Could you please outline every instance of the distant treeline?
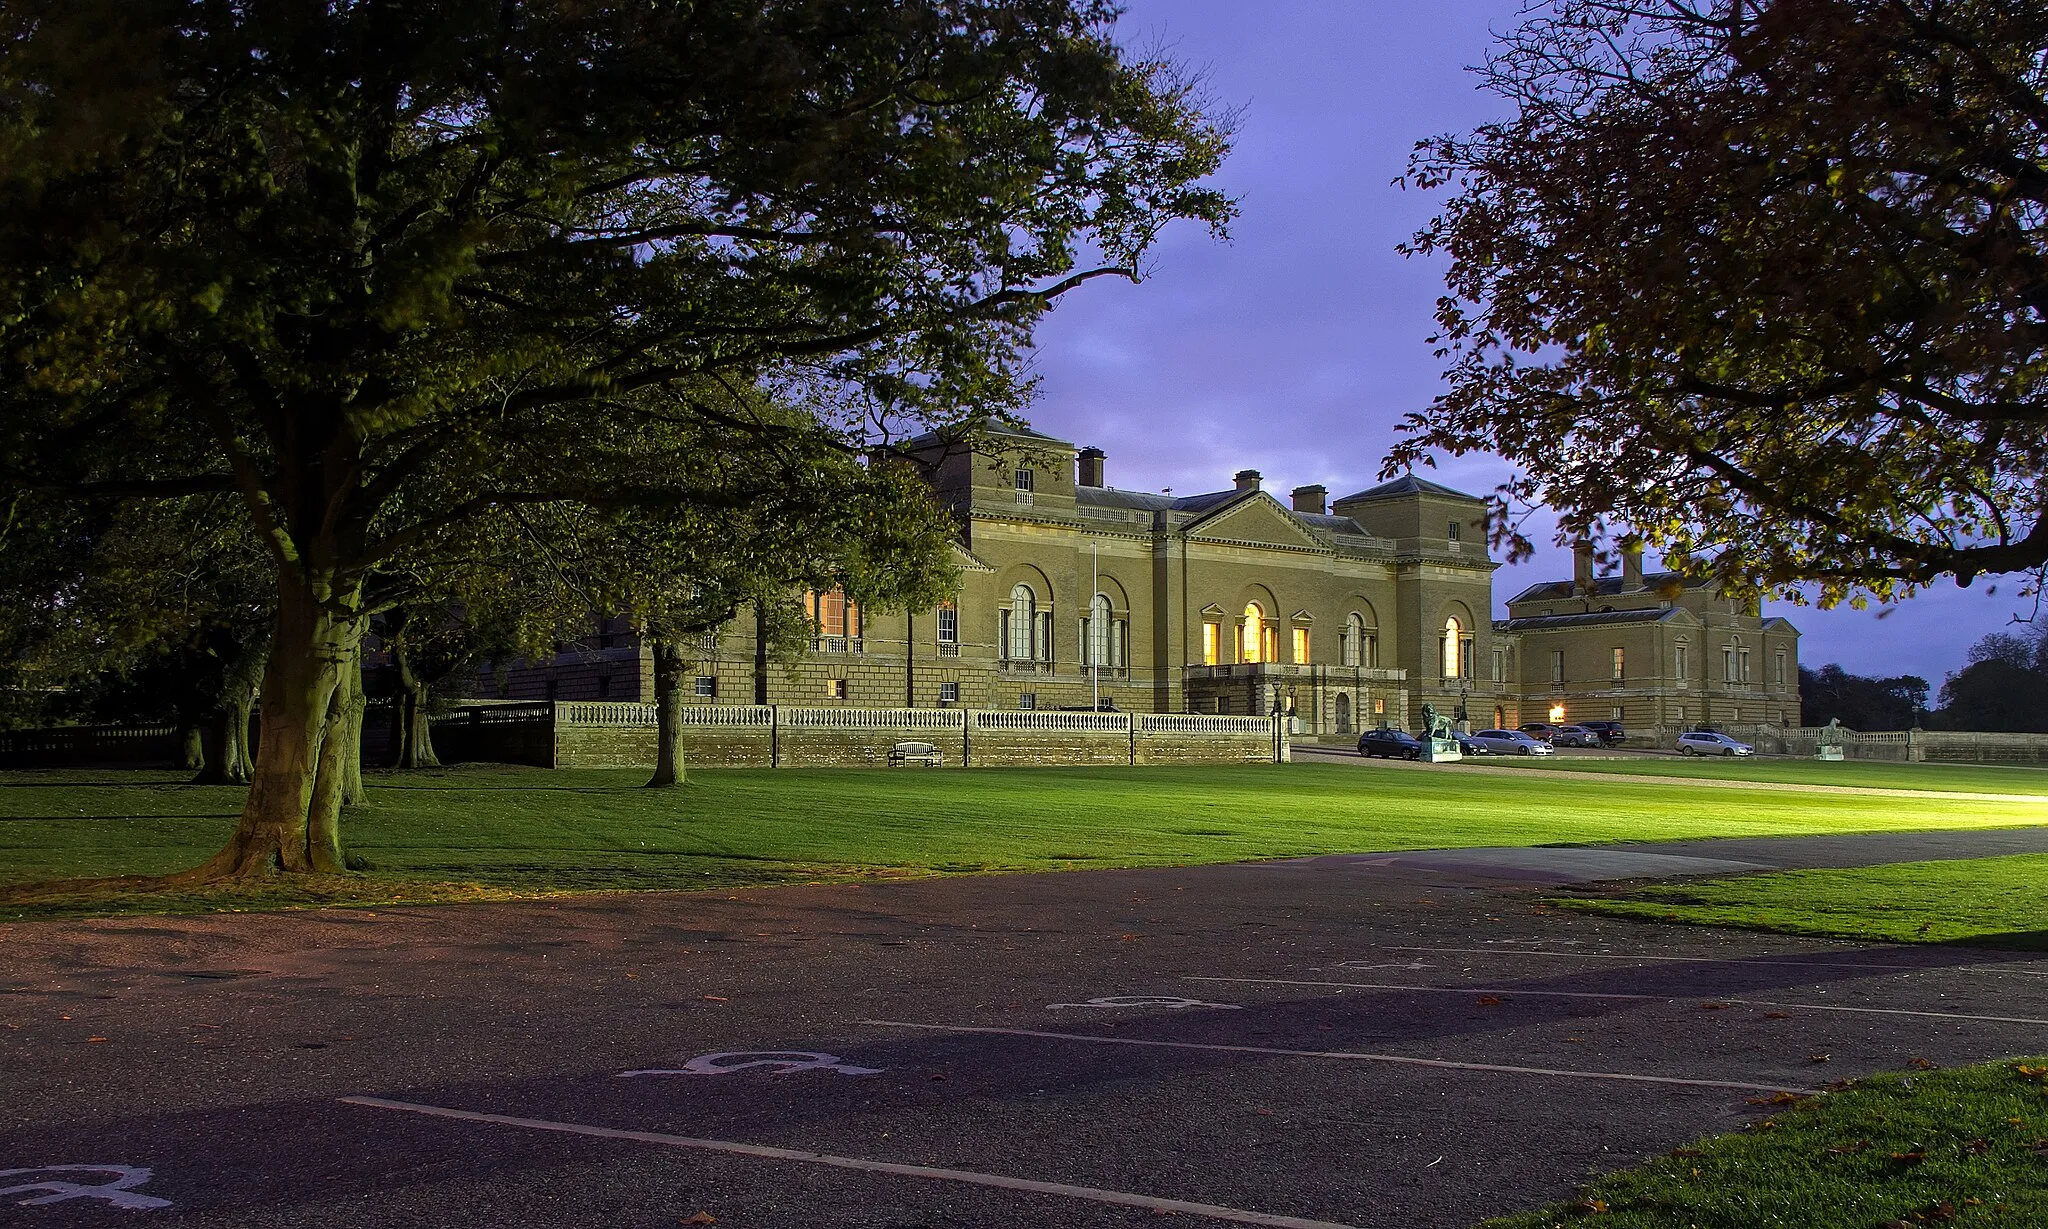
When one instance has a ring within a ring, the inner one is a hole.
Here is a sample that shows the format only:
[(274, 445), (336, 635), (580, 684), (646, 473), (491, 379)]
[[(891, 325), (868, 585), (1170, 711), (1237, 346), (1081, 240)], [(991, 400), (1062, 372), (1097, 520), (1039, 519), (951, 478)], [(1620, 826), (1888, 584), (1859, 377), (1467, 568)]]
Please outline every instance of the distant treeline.
[(1833, 664), (1800, 671), (1802, 724), (1824, 725), (1834, 718), (1850, 728), (1866, 731), (1902, 730), (1917, 724), (1926, 728), (2000, 732), (2048, 732), (2048, 626), (2017, 632), (1988, 634), (1969, 649), (1965, 669), (1948, 675), (1939, 690), (1939, 708), (1928, 710), (1929, 682), (1917, 676), (1872, 677), (1852, 674)]

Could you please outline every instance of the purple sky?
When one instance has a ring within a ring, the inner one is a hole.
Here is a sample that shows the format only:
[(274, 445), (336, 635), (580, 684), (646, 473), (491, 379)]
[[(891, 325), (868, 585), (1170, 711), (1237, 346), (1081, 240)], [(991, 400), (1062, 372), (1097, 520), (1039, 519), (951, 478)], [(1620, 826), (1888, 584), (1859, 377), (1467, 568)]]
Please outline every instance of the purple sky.
[[(1523, 0), (1468, 0), (1432, 5), (1334, 3), (1324, 0), (1131, 0), (1121, 28), (1132, 46), (1165, 42), (1179, 60), (1205, 69), (1217, 103), (1244, 108), (1235, 150), (1219, 179), (1243, 204), (1231, 242), (1218, 245), (1192, 225), (1168, 234), (1143, 285), (1092, 284), (1065, 300), (1040, 331), (1041, 400), (1030, 416), (1040, 430), (1108, 451), (1108, 480), (1113, 486), (1188, 494), (1227, 488), (1236, 469), (1256, 467), (1283, 501), (1292, 486), (1320, 481), (1340, 496), (1373, 483), (1402, 414), (1426, 406), (1440, 388), (1440, 366), (1428, 343), (1441, 266), (1400, 257), (1393, 248), (1433, 214), (1440, 197), (1391, 187), (1417, 138), (1473, 126), (1501, 110), (1464, 69), (1483, 58), (1493, 31), (1511, 26)], [(1982, 581), (1970, 592), (1946, 586), (1882, 612), (1775, 606), (1804, 632), (1801, 660), (1873, 674), (1918, 673), (1938, 685), (1977, 637), (2004, 626), (2021, 606), (2011, 582), (1989, 595)], [(1494, 593), (1502, 600), (1536, 581), (1570, 576), (1569, 554), (1550, 546), (1535, 559), (1499, 572)], [(1446, 460), (1431, 478), (1486, 495), (1508, 471), (1498, 459)]]

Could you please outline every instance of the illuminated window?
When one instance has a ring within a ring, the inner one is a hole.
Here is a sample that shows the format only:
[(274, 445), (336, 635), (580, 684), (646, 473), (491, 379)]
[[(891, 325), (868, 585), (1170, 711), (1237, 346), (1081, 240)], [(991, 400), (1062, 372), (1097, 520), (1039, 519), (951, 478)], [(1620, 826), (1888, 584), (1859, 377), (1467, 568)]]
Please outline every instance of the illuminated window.
[(824, 689), (827, 698), (843, 700), (847, 698), (848, 694), (847, 680), (842, 678), (825, 680)]
[(1468, 678), (1473, 672), (1473, 638), (1459, 621), (1455, 614), (1444, 622), (1444, 638), (1440, 644), (1442, 663), (1444, 667), (1444, 678)]
[(1292, 631), (1292, 647), (1293, 661), (1298, 664), (1309, 664), (1311, 651), (1310, 638), (1310, 629), (1303, 627), (1294, 627)]
[(1625, 677), (1625, 653), (1623, 647), (1614, 647), (1611, 651), (1611, 678), (1615, 681), (1622, 681)]
[(842, 588), (823, 593), (813, 592), (806, 595), (807, 610), (819, 636), (830, 637), (857, 637), (861, 635), (860, 623), (861, 617), (858, 605), (848, 599)]
[(1267, 659), (1261, 654), (1266, 641), (1263, 612), (1257, 603), (1249, 603), (1244, 609), (1242, 621), (1242, 631), (1239, 649), (1239, 661), (1246, 663), (1256, 663)]
[(1376, 717), (1383, 718), (1386, 714), (1386, 702), (1384, 698), (1375, 698), (1373, 701), (1373, 712)]
[(1565, 721), (1566, 715), (1566, 707), (1561, 703), (1552, 705), (1549, 711), (1548, 720), (1553, 723), (1561, 723)]
[(1203, 623), (1203, 664), (1212, 666), (1220, 664), (1220, 646), (1222, 627), (1220, 623), (1211, 621)]

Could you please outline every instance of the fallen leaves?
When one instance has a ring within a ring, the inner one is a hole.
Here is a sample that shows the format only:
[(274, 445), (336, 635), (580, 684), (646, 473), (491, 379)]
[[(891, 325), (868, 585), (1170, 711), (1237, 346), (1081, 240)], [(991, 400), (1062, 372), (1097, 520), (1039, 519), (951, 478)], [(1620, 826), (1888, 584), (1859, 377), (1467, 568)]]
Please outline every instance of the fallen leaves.
[(1763, 1097), (1749, 1098), (1748, 1103), (1754, 1105), (1788, 1105), (1795, 1104), (1803, 1099), (1798, 1095), (1787, 1091), (1780, 1090)]
[(712, 1225), (716, 1223), (716, 1218), (707, 1211), (701, 1210), (686, 1218), (681, 1218), (678, 1223), (685, 1225)]
[(1481, 995), (1477, 1000), (1477, 1004), (1481, 1006), (1497, 1006), (1502, 1005), (1503, 1001), (1502, 997), (1491, 995)]
[(1920, 1070), (1936, 1070), (1937, 1064), (1930, 1060), (1923, 1057), (1916, 1056), (1908, 1060), (1908, 1065)]

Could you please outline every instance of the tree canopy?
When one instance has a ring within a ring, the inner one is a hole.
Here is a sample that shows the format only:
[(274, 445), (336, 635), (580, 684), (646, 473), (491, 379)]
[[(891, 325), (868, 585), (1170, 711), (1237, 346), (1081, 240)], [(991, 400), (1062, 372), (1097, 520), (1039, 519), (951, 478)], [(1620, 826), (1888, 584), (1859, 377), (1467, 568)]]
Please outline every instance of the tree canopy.
[[(1513, 108), (1509, 119), (1419, 145), (1408, 182), (1456, 193), (1406, 251), (1449, 257), (1448, 289), (1437, 314), (1451, 388), (1411, 423), (1389, 466), (1424, 462), (1435, 452), (1497, 451), (1520, 467), (1500, 502), (1543, 501), (1563, 513), (1563, 534), (1634, 533), (1658, 545), (1675, 568), (1718, 572), (1732, 590), (1835, 601), (1896, 598), (1940, 577), (2025, 572), (2037, 586), (2048, 550), (2042, 479), (2048, 440), (2048, 9), (2036, 0), (1553, 0), (1510, 35), (1482, 69), (1484, 84)], [(1524, 554), (1513, 517), (1496, 526)]]
[(547, 0), (352, 0), (302, 7), (191, 0), (25, 0), (0, 8), (0, 505), (13, 510), (226, 493), (238, 498), (277, 587), (255, 780), (235, 839), (207, 873), (341, 868), (336, 822), (315, 804), (322, 730), (372, 614), (417, 592), (420, 577), (556, 507), (678, 516), (736, 510), (830, 452), (859, 458), (909, 424), (1014, 412), (1028, 391), (1020, 360), (1036, 321), (1059, 295), (1097, 276), (1134, 277), (1160, 228), (1183, 217), (1220, 229), (1232, 204), (1201, 182), (1224, 154), (1226, 134), (1172, 63), (1127, 55), (1112, 38), (1113, 6), (1098, 0), (726, 0), (576, 4)]

